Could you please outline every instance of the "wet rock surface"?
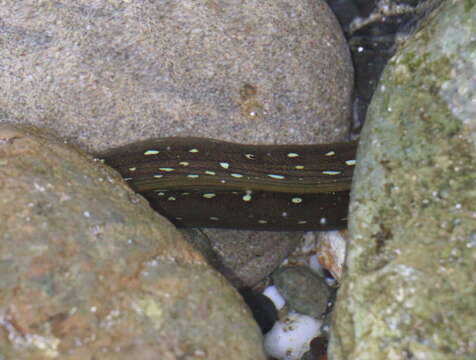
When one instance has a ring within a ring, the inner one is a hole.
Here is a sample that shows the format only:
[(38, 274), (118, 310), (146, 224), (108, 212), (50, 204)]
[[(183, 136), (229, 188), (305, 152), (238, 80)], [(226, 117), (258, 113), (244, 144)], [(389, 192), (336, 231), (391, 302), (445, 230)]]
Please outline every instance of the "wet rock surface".
[(250, 287), (254, 287), (280, 265), (287, 255), (293, 251), (299, 242), (301, 236), (300, 232), (289, 233), (273, 232), (240, 231), (236, 230), (205, 229), (205, 233), (209, 236), (210, 242), (215, 254), (218, 256), (218, 260), (214, 263), (216, 268), (237, 288)]
[(324, 279), (314, 274), (308, 267), (283, 267), (273, 273), (273, 278), (274, 284), (285, 299), (290, 309), (301, 314), (307, 315), (319, 320), (323, 319), (328, 307), (327, 305), (331, 294), (331, 290), (326, 284)]
[(2, 124), (0, 128), (0, 285), (0, 358), (24, 360), (65, 359), (202, 359), (223, 359), (223, 353), (230, 359), (264, 359), (261, 334), (239, 294), (218, 274), (207, 265), (203, 257), (187, 243), (168, 221), (151, 210), (145, 200), (131, 191), (117, 174), (51, 135), (27, 126), (18, 127)]
[(0, 29), (3, 34), (0, 106), (9, 118), (26, 119), (35, 124), (55, 128), (64, 136), (85, 148), (96, 151), (146, 138), (177, 135), (211, 137), (240, 142), (297, 143), (330, 142), (343, 139), (348, 132), (352, 86), (352, 67), (347, 46), (338, 23), (324, 1), (307, 0), (291, 4), (284, 0), (263, 2), (257, 0), (242, 2), (232, 0), (199, 2), (188, 0), (177, 2), (146, 2), (77, 1), (72, 5), (46, 0), (39, 5), (35, 0), (24, 0), (5, 4), (0, 9), (0, 17), (5, 23)]
[(189, 242), (204, 255), (208, 263), (222, 274), (236, 289), (254, 288), (259, 289), (266, 285), (268, 281), (266, 277), (281, 264), (288, 254), (296, 247), (301, 237), (301, 233), (287, 233), (246, 231), (215, 229), (207, 229), (191, 228), (180, 230), (185, 238)]
[(476, 195), (474, 189), (476, 182), (476, 113), (474, 104), (476, 64), (476, 56), (474, 44), (476, 5), (475, 1), (446, 1), (439, 10), (427, 19), (424, 26), (398, 52), (385, 71), (369, 110), (369, 115), (362, 134), (352, 196), (349, 229), (351, 237), (346, 260), (347, 268), (335, 308), (329, 354), (330, 359), (470, 359), (475, 355), (476, 303), (476, 260)]

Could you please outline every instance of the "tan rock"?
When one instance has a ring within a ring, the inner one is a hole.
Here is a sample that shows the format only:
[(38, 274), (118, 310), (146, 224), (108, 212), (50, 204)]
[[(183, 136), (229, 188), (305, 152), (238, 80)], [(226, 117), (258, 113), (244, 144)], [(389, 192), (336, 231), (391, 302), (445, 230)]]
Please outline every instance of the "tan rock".
[(264, 359), (261, 334), (237, 292), (218, 274), (209, 268), (205, 261), (182, 237), (169, 222), (151, 210), (144, 199), (132, 192), (116, 173), (49, 134), (27, 126), (17, 127), (3, 124), (0, 130), (0, 358), (21, 360), (70, 359), (156, 359), (173, 360), (181, 358), (226, 359)]

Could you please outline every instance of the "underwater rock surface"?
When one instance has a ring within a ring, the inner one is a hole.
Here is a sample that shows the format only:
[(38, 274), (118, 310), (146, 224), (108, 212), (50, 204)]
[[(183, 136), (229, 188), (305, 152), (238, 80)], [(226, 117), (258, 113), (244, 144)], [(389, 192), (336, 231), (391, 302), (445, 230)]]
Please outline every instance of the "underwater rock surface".
[(386, 69), (371, 104), (361, 140), (352, 195), (349, 229), (351, 237), (348, 246), (345, 272), (334, 312), (329, 358), (333, 360), (428, 359), (471, 359), (476, 352), (476, 221), (476, 51), (474, 35), (476, 31), (476, 1), (447, 1), (424, 22), (424, 26), (399, 50)]

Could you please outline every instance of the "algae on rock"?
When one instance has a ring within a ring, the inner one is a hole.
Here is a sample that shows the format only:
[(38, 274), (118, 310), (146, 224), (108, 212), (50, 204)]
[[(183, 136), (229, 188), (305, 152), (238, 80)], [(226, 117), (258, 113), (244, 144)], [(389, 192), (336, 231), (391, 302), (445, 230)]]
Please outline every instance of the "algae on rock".
[(347, 269), (334, 311), (333, 326), (329, 351), (330, 359), (376, 360), (384, 359), (474, 359), (476, 352), (476, 173), (476, 13), (476, 1), (447, 1), (429, 17), (421, 29), (399, 50), (386, 69), (370, 107), (359, 150), (351, 201), (349, 228), (351, 234), (346, 261)]

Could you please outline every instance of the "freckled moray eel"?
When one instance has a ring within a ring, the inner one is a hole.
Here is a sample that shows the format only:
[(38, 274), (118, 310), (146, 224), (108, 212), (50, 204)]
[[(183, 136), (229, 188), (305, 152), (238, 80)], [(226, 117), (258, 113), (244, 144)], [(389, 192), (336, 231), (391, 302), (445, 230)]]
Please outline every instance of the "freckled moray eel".
[(355, 162), (357, 142), (309, 145), (245, 145), (203, 138), (176, 138), (172, 137), (142, 141), (117, 148), (95, 155), (120, 173), (135, 191), (143, 195), (158, 212), (168, 218), (179, 227), (189, 226), (265, 230), (326, 230), (346, 227), (351, 179)]

